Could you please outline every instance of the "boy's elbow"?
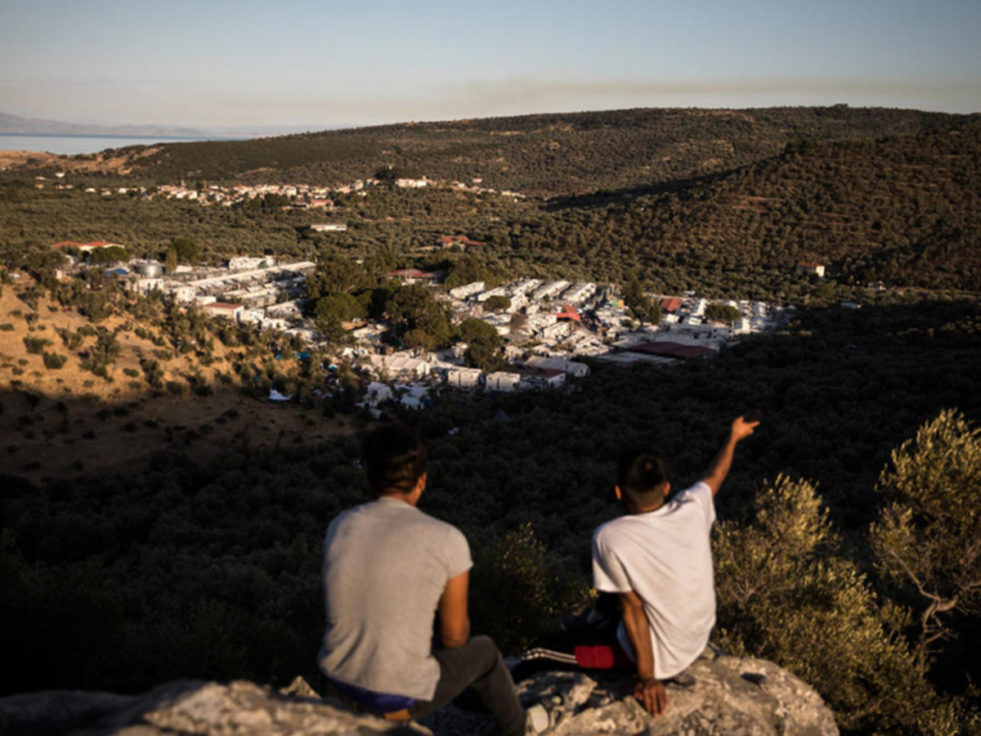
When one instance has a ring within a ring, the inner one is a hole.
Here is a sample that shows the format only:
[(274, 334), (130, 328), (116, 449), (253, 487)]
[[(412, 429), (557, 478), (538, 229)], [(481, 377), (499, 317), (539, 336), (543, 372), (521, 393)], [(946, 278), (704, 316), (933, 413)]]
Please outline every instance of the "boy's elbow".
[(457, 648), (461, 647), (465, 645), (469, 639), (469, 637), (462, 637), (448, 638), (444, 637), (443, 642), (443, 646), (448, 649)]
[(456, 648), (465, 645), (469, 639), (470, 630), (469, 621), (464, 625), (453, 627), (444, 627), (441, 633), (442, 644), (446, 648)]

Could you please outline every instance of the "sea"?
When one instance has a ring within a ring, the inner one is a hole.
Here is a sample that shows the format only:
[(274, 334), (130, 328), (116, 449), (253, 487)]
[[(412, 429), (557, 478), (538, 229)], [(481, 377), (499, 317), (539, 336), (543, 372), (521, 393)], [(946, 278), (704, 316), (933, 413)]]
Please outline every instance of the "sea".
[(75, 136), (0, 134), (0, 150), (14, 150), (39, 151), (62, 155), (71, 155), (97, 153), (109, 148), (117, 148), (134, 145), (151, 145), (162, 142), (171, 143), (207, 139), (183, 138), (88, 136), (79, 135)]

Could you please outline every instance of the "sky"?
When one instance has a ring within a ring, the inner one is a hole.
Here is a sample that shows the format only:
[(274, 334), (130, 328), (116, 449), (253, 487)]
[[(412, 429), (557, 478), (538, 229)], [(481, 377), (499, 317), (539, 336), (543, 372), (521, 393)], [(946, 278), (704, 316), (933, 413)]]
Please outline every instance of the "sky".
[(838, 104), (897, 107), (963, 113), (981, 111), (981, 0), (793, 0), (746, 2), (731, 0), (540, 0), (472, 2), (361, 0), (230, 0), (151, 2), (143, 0), (0, 0), (0, 113), (81, 123), (178, 125), (211, 128), (234, 126), (308, 126), (312, 129), (397, 122), (459, 119), (530, 113), (650, 107), (747, 107)]

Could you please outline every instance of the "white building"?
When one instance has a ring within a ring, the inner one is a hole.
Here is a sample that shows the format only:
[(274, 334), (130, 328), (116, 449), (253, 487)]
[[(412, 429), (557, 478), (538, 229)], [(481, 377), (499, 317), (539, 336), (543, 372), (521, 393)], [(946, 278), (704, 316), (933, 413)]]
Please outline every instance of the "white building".
[(476, 368), (456, 367), (447, 370), (446, 375), (446, 384), (455, 388), (470, 389), (479, 386), (482, 371)]
[(400, 377), (414, 379), (423, 378), (429, 375), (431, 367), (428, 362), (416, 359), (404, 354), (384, 355), (369, 355), (369, 361), (374, 369), (380, 374), (384, 374), (391, 378)]
[(364, 399), (370, 406), (377, 406), (378, 403), (392, 399), (394, 394), (389, 385), (377, 381), (373, 381), (368, 384)]
[(229, 259), (228, 266), (229, 270), (233, 271), (250, 270), (273, 266), (276, 259), (272, 256), (257, 257), (249, 256), (234, 257)]
[(564, 280), (548, 282), (538, 287), (532, 294), (533, 299), (539, 300), (557, 295), (569, 287), (570, 283)]
[(506, 296), (506, 291), (504, 287), (496, 287), (482, 292), (477, 295), (477, 302), (483, 302), (494, 296)]
[(210, 316), (231, 319), (234, 321), (239, 321), (240, 316), (244, 311), (244, 307), (242, 304), (215, 301), (206, 305), (205, 303), (201, 310)]
[(485, 387), (487, 391), (495, 391), (510, 392), (518, 389), (521, 379), (520, 374), (516, 373), (501, 371), (486, 374), (485, 379)]
[(595, 293), (597, 286), (593, 283), (577, 283), (572, 286), (563, 292), (561, 297), (564, 302), (580, 303)]
[(536, 289), (542, 284), (542, 280), (538, 279), (521, 279), (512, 286), (512, 293), (514, 296), (521, 295), (528, 295)]
[(484, 291), (485, 287), (485, 282), (481, 281), (477, 281), (451, 289), (449, 292), (450, 296), (456, 299), (463, 300), (473, 295)]

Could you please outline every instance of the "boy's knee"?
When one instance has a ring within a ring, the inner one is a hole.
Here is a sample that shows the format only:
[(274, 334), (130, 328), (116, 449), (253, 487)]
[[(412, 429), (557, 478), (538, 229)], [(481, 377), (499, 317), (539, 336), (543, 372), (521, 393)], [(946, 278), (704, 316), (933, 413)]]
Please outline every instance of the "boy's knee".
[(478, 635), (472, 637), (469, 643), (473, 648), (474, 652), (483, 656), (499, 656), (499, 652), (493, 640), (488, 635)]

